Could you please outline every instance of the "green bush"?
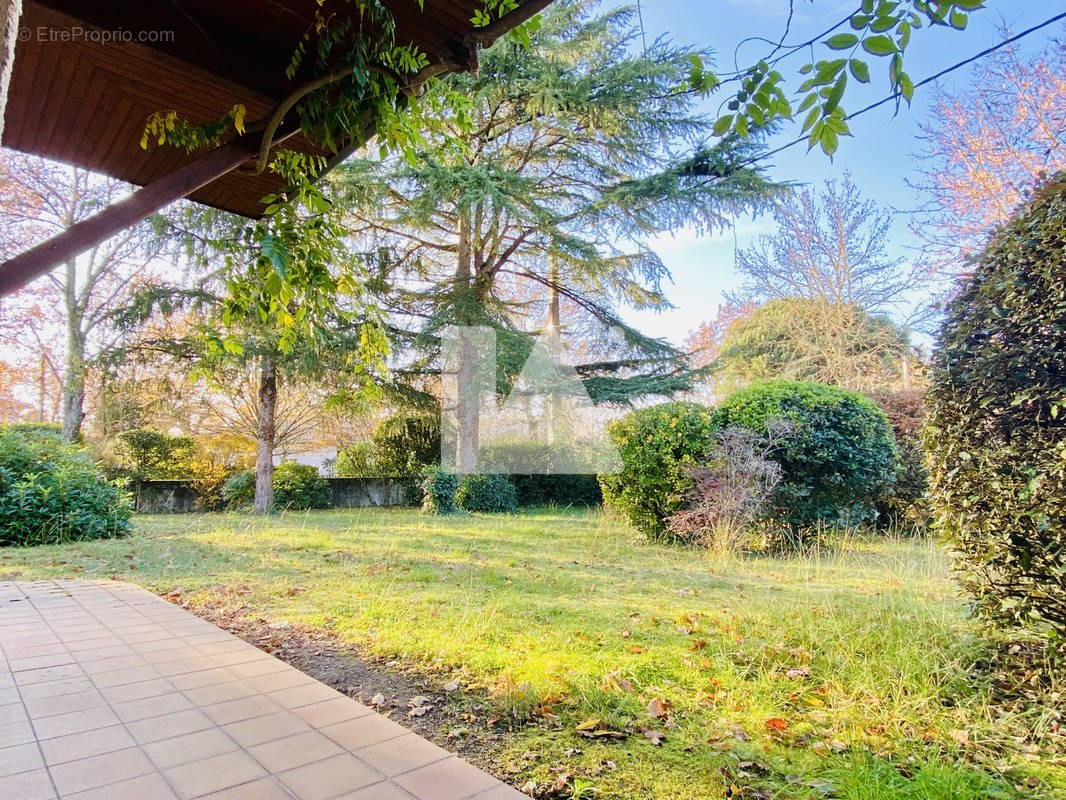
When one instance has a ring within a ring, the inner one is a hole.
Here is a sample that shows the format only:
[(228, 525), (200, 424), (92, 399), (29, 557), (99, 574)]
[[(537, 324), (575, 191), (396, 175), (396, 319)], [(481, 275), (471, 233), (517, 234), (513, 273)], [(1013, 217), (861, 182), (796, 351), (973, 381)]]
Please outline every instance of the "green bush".
[(118, 536), (128, 532), (132, 510), (128, 497), (116, 485), (106, 480), (83, 447), (62, 441), (58, 433), (46, 429), (3, 426), (0, 432), (0, 546), (49, 544)]
[(300, 464), (296, 462), (285, 462), (275, 467), (273, 477), (274, 503), (277, 508), (299, 510), (330, 507), (331, 502), (331, 491), (329, 483), (319, 472), (316, 466)]
[(20, 422), (0, 426), (4, 431), (18, 434), (24, 437), (35, 437), (39, 436), (48, 437), (61, 437), (61, 426), (57, 423), (31, 422)]
[(609, 426), (609, 432), (621, 458), (624, 469), (617, 475), (601, 475), (599, 479), (605, 504), (620, 513), (638, 530), (653, 538), (672, 539), (666, 521), (682, 508), (685, 496), (692, 487), (691, 467), (699, 463), (710, 443), (712, 424), (709, 410), (695, 403), (674, 402), (631, 412)]
[(371, 437), (371, 457), (376, 476), (387, 477), (412, 477), (422, 475), (426, 466), (439, 463), (441, 448), (441, 433), (439, 417), (432, 415), (414, 415), (400, 414), (382, 421), (375, 429)]
[(921, 392), (917, 390), (871, 393), (871, 397), (885, 415), (892, 427), (897, 446), (897, 455), (894, 483), (888, 486), (877, 501), (878, 526), (909, 526), (922, 530), (928, 527), (931, 517), (931, 508), (927, 498), (929, 476), (921, 441), (921, 429), (926, 416), (926, 406)]
[(372, 454), (373, 450), (371, 442), (355, 442), (339, 452), (335, 468), (336, 477), (349, 478), (377, 477)]
[(502, 512), (513, 513), (517, 511), (517, 497), (515, 488), (507, 476), (500, 474), (473, 474), (462, 477), (455, 495), (456, 506), (468, 512)]
[(221, 494), (223, 500), (229, 507), (238, 507), (252, 504), (254, 500), (256, 477), (255, 470), (249, 469), (237, 472), (228, 478), (222, 487)]
[(117, 437), (114, 457), (121, 468), (133, 480), (168, 480), (189, 478), (192, 473), (191, 463), (196, 451), (195, 441), (189, 436), (173, 436), (166, 433), (149, 429), (135, 429), (122, 432)]
[(894, 480), (896, 449), (893, 432), (885, 416), (871, 400), (855, 392), (832, 386), (807, 382), (774, 381), (753, 385), (730, 396), (712, 412), (713, 427), (741, 426), (765, 435), (768, 423), (778, 419), (793, 423), (788, 433), (782, 436), (773, 449), (772, 458), (781, 465), (784, 474), (771, 502), (771, 519), (796, 531), (818, 526), (867, 521), (876, 518), (876, 500)]
[(459, 478), (454, 474), (446, 472), (439, 467), (432, 465), (424, 469), (424, 475), (421, 485), (423, 493), (422, 509), (423, 513), (442, 514), (449, 514), (457, 511), (456, 496), (459, 486)]
[(603, 504), (603, 496), (598, 477), (593, 474), (514, 474), (509, 476), (514, 486), (519, 507), (554, 505), (561, 507), (593, 507)]
[(938, 530), (956, 554), (960, 578), (982, 616), (1009, 627), (1050, 630), (1066, 638), (1066, 280), (1066, 173), (1061, 173), (993, 237), (948, 309), (933, 367), (925, 441), (932, 456), (930, 487)]

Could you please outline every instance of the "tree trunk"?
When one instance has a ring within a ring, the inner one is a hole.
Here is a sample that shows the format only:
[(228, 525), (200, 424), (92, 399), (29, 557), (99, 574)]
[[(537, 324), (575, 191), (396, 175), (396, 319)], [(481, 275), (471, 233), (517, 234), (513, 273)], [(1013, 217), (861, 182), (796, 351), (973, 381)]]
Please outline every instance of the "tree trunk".
[(42, 352), (39, 362), (38, 390), (39, 394), (38, 422), (45, 423), (46, 383), (46, 357)]
[(456, 472), (460, 474), (469, 474), (475, 472), (477, 468), (479, 443), (480, 405), (482, 391), (478, 349), (472, 336), (465, 330), (459, 330), (460, 346), (457, 378), (456, 417), (457, 438), (456, 455)]
[(62, 438), (67, 441), (74, 441), (79, 437), (84, 416), (84, 401), (86, 372), (85, 359), (85, 336), (82, 330), (82, 311), (77, 300), (77, 280), (76, 265), (74, 261), (67, 261), (66, 266), (66, 274), (67, 350), (61, 399)]
[[(460, 330), (460, 349), (457, 373), (456, 422), (456, 452), (455, 456), (456, 470), (459, 474), (467, 474), (476, 471), (479, 438), (481, 387), (478, 380), (478, 353), (474, 340), (466, 331)], [(469, 212), (464, 212), (459, 215), (457, 266), (457, 283), (469, 291), (473, 291), (472, 245)], [(458, 315), (454, 321), (457, 326), (470, 326), (474, 321), (464, 315)], [(464, 298), (464, 304), (470, 302), (473, 298)]]
[[(561, 357), (561, 319), (560, 298), (558, 290), (558, 283), (559, 279), (557, 258), (553, 252), (550, 256), (549, 271), (549, 305), (547, 325), (549, 340), (549, 350), (553, 363), (559, 364)], [(557, 385), (553, 385), (548, 412), (549, 416), (548, 435), (548, 444), (555, 444), (559, 434), (558, 429), (563, 418), (563, 413), (561, 405), (561, 398)]]
[(264, 514), (272, 512), (274, 503), (273, 478), (273, 458), (276, 429), (275, 422), (277, 402), (277, 366), (272, 356), (262, 356), (260, 371), (257, 447), (256, 481), (253, 511), (257, 514)]
[(76, 441), (81, 433), (81, 427), (85, 416), (84, 409), (85, 382), (84, 363), (82, 359), (73, 359), (69, 358), (63, 387), (61, 412), (62, 426), (62, 438), (67, 441)]

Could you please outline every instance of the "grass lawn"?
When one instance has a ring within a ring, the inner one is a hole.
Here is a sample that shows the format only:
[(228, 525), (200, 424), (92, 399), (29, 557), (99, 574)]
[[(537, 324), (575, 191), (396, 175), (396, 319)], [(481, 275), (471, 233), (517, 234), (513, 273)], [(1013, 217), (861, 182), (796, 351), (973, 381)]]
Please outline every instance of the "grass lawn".
[(492, 752), (497, 772), (515, 784), (559, 785), (558, 797), (697, 799), (722, 797), (957, 798), (1066, 796), (1066, 759), (1055, 710), (1037, 703), (995, 704), (993, 678), (976, 673), (973, 664), (987, 654), (954, 594), (943, 552), (932, 541), (856, 538), (809, 556), (711, 562), (699, 551), (637, 543), (630, 529), (599, 512), (546, 511), (520, 516), (429, 518), (411, 511), (365, 510), (282, 515), (268, 520), (232, 515), (140, 517), (129, 539), (0, 551), (0, 578), (118, 577), (164, 594), (178, 588), (191, 603), (247, 605), (264, 618), (325, 628), (360, 652), (397, 661), (442, 685), (455, 680), (486, 708), (455, 735), (475, 737), (486, 725), (504, 733)]

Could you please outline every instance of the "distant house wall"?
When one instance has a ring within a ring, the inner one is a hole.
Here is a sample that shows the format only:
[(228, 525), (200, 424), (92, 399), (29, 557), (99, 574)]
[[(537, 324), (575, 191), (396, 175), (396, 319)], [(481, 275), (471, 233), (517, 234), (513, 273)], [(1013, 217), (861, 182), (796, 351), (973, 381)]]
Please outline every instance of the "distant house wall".
[(276, 452), (273, 459), (275, 466), (287, 461), (293, 461), (300, 464), (315, 466), (324, 475), (328, 477), (332, 465), (336, 462), (339, 452), (337, 447), (323, 447), (312, 450), (302, 450), (296, 451), (280, 450)]

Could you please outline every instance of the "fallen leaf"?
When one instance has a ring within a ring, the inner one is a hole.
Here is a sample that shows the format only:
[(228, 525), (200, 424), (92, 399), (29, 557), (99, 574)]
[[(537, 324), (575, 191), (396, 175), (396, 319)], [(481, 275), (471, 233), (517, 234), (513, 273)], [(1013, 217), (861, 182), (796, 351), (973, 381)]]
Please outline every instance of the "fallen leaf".
[(444, 690), (447, 692), (454, 692), (459, 690), (460, 686), (458, 682), (453, 681), (449, 683), (444, 686)]
[(767, 729), (781, 731), (785, 730), (789, 727), (788, 722), (783, 719), (775, 717), (772, 717), (767, 720), (765, 724)]
[(648, 703), (647, 710), (648, 715), (654, 718), (662, 718), (666, 717), (669, 709), (669, 704), (657, 696)]
[(953, 740), (962, 745), (968, 745), (970, 740), (970, 735), (968, 730), (957, 729), (950, 731), (950, 735)]
[(643, 731), (643, 735), (650, 740), (653, 745), (658, 747), (665, 738), (665, 734), (660, 731), (651, 729)]

